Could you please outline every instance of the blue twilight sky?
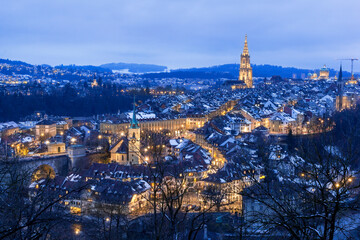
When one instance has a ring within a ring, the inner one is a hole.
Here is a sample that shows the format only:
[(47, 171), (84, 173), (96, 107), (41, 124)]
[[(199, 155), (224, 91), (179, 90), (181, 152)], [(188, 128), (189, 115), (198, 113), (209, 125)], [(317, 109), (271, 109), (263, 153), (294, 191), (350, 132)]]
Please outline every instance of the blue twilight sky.
[[(33, 64), (40, 64), (44, 63), (52, 65), (63, 64), (97, 65), (112, 62), (151, 63), (165, 65), (171, 68), (207, 66), (228, 63), (238, 63), (242, 49), (245, 33), (247, 33), (251, 58), (251, 62), (257, 64), (268, 64), (309, 68), (319, 68), (324, 64), (337, 68), (339, 64), (337, 58), (360, 57), (360, 0), (354, 0), (220, 0), (30, 0), (3, 0), (0, 6), (0, 58), (6, 58), (26, 61)], [(350, 62), (344, 62), (345, 70), (350, 70)], [(354, 71), (360, 71), (360, 63), (356, 62)]]

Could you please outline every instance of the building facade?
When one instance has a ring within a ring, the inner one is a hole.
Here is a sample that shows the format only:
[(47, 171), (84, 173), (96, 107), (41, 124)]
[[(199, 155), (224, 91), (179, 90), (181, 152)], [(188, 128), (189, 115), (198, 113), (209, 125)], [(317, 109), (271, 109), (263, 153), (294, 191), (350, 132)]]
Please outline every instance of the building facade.
[(323, 67), (323, 68), (320, 69), (319, 78), (319, 80), (325, 80), (329, 79), (329, 71), (327, 67), (326, 66), (325, 64)]
[(39, 140), (42, 138), (47, 138), (55, 136), (57, 133), (57, 126), (55, 122), (48, 120), (43, 120), (35, 125), (35, 135), (37, 140)]
[[(203, 127), (208, 120), (218, 116), (224, 115), (228, 112), (231, 111), (238, 102), (238, 100), (230, 100), (223, 104), (217, 109), (205, 115), (200, 116), (189, 116), (185, 118), (170, 119), (164, 120), (146, 120), (138, 122), (141, 131), (145, 131), (160, 132), (164, 130), (168, 130), (172, 136), (179, 136), (183, 133), (188, 130), (192, 130), (197, 129)], [(120, 123), (104, 122), (100, 122), (100, 132), (103, 134), (116, 134), (119, 136), (125, 136), (128, 131), (129, 127), (129, 123)]]

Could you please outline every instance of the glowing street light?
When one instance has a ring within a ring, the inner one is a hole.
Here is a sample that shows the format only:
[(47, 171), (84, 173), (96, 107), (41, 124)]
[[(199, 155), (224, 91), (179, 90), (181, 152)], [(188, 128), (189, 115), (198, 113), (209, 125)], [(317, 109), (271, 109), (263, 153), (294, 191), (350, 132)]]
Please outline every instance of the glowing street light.
[(78, 224), (74, 224), (73, 227), (75, 235), (79, 235), (81, 232), (81, 226)]

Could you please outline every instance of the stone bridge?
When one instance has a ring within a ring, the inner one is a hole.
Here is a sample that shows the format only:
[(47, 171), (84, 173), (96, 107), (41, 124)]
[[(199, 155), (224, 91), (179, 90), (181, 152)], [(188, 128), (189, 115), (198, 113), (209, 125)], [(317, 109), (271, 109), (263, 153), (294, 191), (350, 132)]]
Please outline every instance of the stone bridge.
[[(44, 156), (40, 157), (22, 158), (16, 161), (12, 162), (7, 162), (6, 165), (14, 167), (29, 175), (32, 180), (36, 180), (41, 176), (45, 177), (47, 175), (52, 178), (59, 175), (62, 176), (66, 176), (69, 171), (71, 166), (71, 162), (69, 158), (66, 154), (57, 154), (59, 155)], [(38, 174), (38, 177), (35, 176)]]

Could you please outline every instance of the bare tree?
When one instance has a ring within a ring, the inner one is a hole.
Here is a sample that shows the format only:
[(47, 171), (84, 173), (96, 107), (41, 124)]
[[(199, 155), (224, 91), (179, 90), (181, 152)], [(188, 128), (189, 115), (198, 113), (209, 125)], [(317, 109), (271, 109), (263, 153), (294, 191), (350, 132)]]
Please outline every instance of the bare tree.
[(351, 238), (348, 234), (349, 226), (345, 226), (344, 220), (358, 213), (358, 204), (359, 196), (358, 192), (359, 184), (357, 180), (359, 170), (351, 169), (351, 162), (354, 158), (354, 151), (341, 151), (329, 133), (308, 139), (303, 139), (297, 145), (295, 153), (290, 155), (284, 153), (262, 154), (268, 158), (274, 157), (263, 171), (265, 179), (259, 179), (255, 175), (249, 176), (253, 185), (241, 192), (244, 198), (245, 211), (243, 216), (260, 232), (267, 235), (275, 235), (287, 237), (294, 239), (333, 239), (340, 236), (341, 240)]
[(85, 229), (87, 229), (86, 234), (88, 238), (98, 239), (113, 240), (119, 240), (128, 238), (127, 234), (130, 221), (130, 217), (128, 213), (127, 209), (125, 205), (118, 202), (109, 203), (97, 203), (91, 210), (93, 211), (84, 213), (90, 216), (90, 220), (84, 220), (83, 223)]
[[(214, 209), (224, 203), (220, 200), (215, 202), (218, 192), (212, 192), (210, 198), (210, 189), (206, 198), (204, 197), (203, 201), (207, 207), (200, 208), (201, 201), (200, 200), (201, 196), (194, 192), (190, 191), (189, 184), (189, 177), (186, 164), (180, 161), (169, 162), (164, 160), (165, 152), (164, 152), (168, 139), (165, 133), (149, 133), (143, 137), (147, 139), (145, 144), (148, 148), (147, 154), (151, 155), (151, 161), (148, 165), (148, 170), (149, 180), (151, 184), (151, 193), (148, 201), (151, 211), (150, 217), (152, 221), (148, 222), (153, 230), (153, 239), (195, 239), (198, 233), (209, 219), (206, 215)], [(194, 197), (194, 193), (199, 206), (193, 207), (195, 201), (190, 201), (189, 198)], [(186, 204), (189, 202), (193, 203), (190, 205)], [(224, 194), (222, 191), (220, 194)]]
[(9, 161), (2, 161), (0, 164), (0, 180), (1, 184), (0, 191), (0, 239), (39, 239), (44, 238), (59, 224), (68, 220), (68, 216), (61, 203), (68, 197), (75, 192), (80, 191), (82, 188), (67, 192), (56, 190), (52, 188), (52, 181), (49, 177), (36, 182), (32, 183), (32, 188), (29, 188), (31, 173), (25, 171), (18, 167), (16, 158)]

